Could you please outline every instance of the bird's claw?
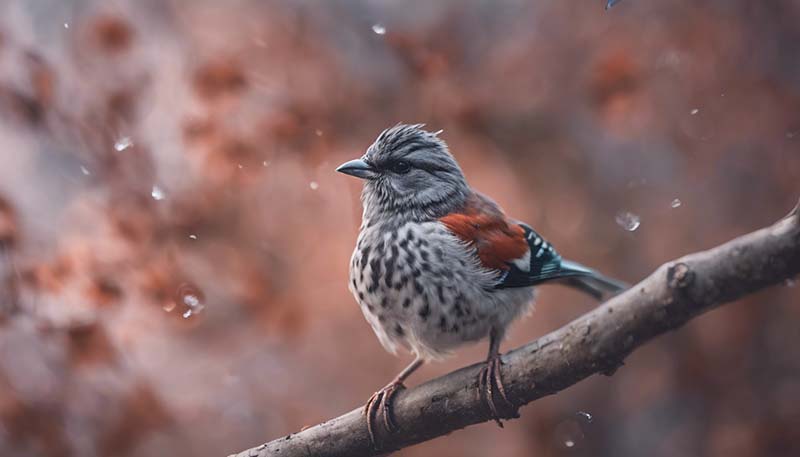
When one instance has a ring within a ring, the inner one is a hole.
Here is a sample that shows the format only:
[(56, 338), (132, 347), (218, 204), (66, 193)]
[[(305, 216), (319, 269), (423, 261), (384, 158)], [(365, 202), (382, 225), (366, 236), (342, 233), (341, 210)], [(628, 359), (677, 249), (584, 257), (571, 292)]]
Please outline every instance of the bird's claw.
[(366, 417), (368, 431), (371, 443), (375, 449), (379, 449), (379, 444), (376, 438), (375, 427), (373, 422), (377, 417), (378, 411), (382, 411), (384, 429), (388, 433), (394, 433), (398, 428), (392, 416), (392, 401), (397, 392), (406, 388), (402, 382), (392, 382), (380, 390), (374, 393), (367, 402), (364, 408), (364, 414)]
[(508, 399), (502, 379), (499, 366), (504, 364), (499, 355), (487, 360), (486, 365), (481, 368), (478, 377), (478, 383), (479, 395), (485, 399), (494, 420), (500, 428), (504, 428), (494, 398), (494, 385), (507, 406), (513, 407), (513, 403)]

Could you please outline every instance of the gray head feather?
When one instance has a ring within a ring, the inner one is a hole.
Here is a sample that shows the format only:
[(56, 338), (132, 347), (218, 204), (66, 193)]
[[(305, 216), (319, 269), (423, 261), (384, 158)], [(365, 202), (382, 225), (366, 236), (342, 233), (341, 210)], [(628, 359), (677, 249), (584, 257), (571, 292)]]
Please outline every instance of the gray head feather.
[(432, 133), (422, 129), (423, 124), (409, 125), (399, 124), (383, 131), (368, 149), (363, 159), (379, 172), (377, 177), (366, 182), (362, 196), (365, 218), (372, 221), (383, 218), (420, 221), (437, 219), (462, 205), (470, 191), (460, 167), (448, 150), (446, 143), (437, 136), (441, 132)]

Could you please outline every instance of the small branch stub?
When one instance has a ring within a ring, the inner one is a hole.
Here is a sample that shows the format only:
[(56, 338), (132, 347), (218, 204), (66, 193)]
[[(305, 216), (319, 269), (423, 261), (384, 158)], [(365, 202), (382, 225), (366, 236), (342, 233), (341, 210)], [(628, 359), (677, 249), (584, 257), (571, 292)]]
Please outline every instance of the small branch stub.
[(667, 274), (667, 283), (671, 289), (684, 289), (692, 283), (693, 277), (693, 273), (687, 264), (680, 262), (669, 267)]

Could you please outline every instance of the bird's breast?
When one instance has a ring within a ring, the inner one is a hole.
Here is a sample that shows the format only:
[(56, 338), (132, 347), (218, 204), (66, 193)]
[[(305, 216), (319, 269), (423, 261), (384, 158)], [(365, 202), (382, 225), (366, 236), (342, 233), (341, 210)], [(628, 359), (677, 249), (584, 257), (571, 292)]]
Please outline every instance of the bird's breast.
[(491, 291), (492, 275), (479, 269), (473, 251), (449, 232), (440, 222), (410, 223), (389, 229), (378, 225), (362, 229), (351, 260), (351, 278), (350, 288), (383, 346), (390, 352), (395, 352), (398, 345), (428, 358), (440, 357), (458, 345), (483, 338), (498, 319), (505, 319), (501, 314), (519, 308), (520, 304), (496, 302), (501, 295)]

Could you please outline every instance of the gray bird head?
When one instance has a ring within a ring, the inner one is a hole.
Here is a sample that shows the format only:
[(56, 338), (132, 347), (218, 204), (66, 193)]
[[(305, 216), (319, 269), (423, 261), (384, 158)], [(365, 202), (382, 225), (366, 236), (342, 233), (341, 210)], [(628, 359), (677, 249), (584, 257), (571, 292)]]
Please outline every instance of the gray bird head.
[(364, 179), (365, 183), (362, 199), (364, 206), (364, 218), (370, 220), (386, 218), (398, 218), (402, 220), (432, 220), (443, 216), (462, 205), (470, 191), (463, 174), (444, 141), (438, 138), (437, 134), (422, 130), (423, 124), (411, 125), (400, 124), (383, 131), (362, 158), (350, 161), (338, 167), (337, 171)]

